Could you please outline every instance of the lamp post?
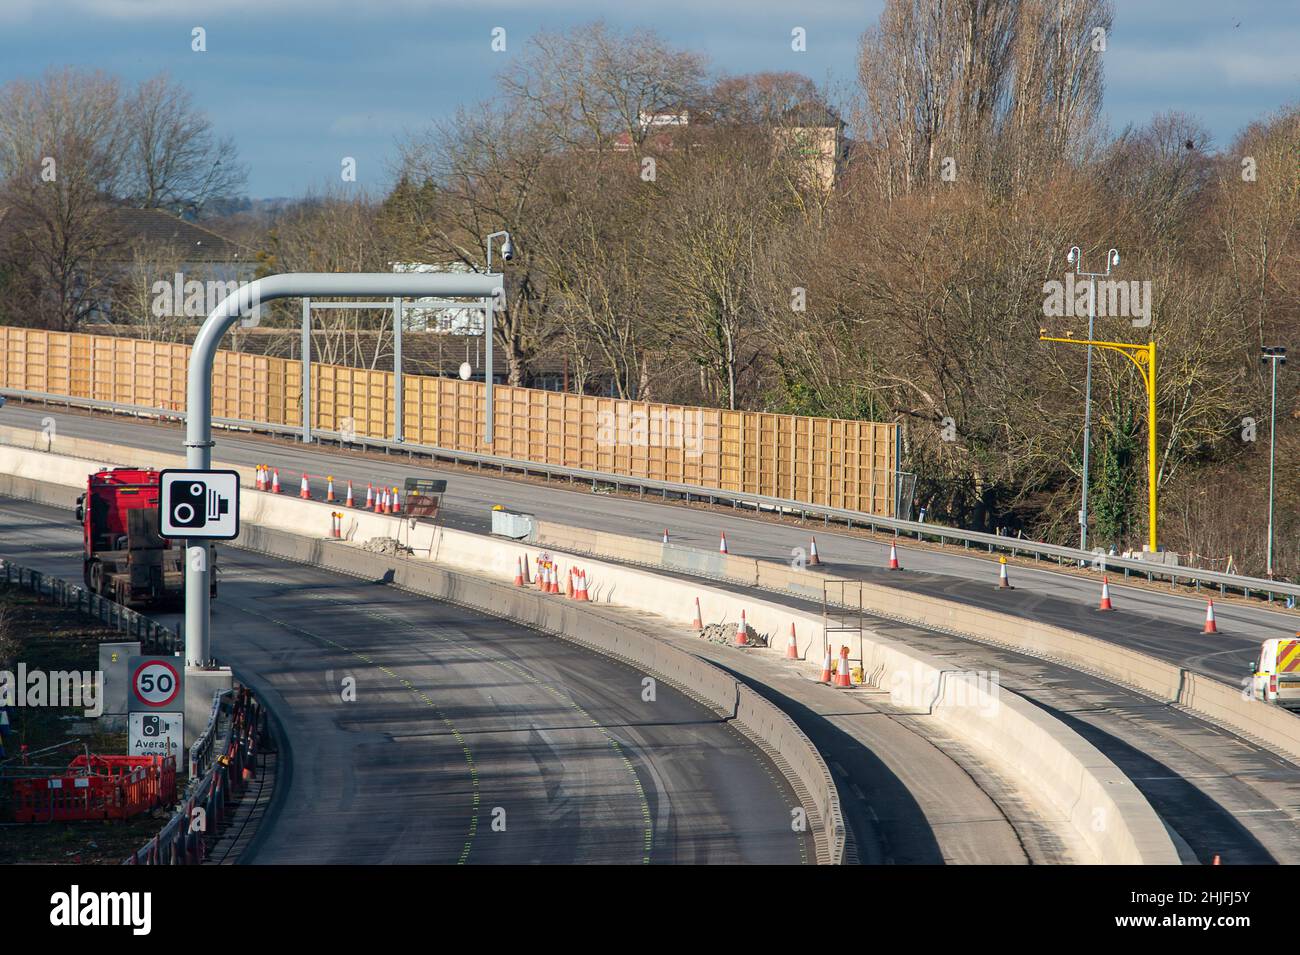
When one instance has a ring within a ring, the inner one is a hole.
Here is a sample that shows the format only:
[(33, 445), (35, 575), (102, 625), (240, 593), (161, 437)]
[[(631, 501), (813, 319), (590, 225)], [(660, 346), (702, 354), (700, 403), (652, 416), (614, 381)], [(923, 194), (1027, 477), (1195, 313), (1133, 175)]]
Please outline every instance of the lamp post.
[(1156, 413), (1156, 345), (1154, 341), (1143, 344), (1124, 343), (1086, 339), (1049, 337), (1040, 328), (1040, 341), (1089, 346), (1089, 350), (1094, 347), (1120, 352), (1132, 361), (1141, 375), (1147, 393), (1148, 455), (1148, 505), (1149, 549), (1153, 554), (1157, 549)]
[[(494, 439), (494, 406), (493, 402), (494, 374), (493, 342), (494, 336), (494, 299), (489, 299), (484, 302), (485, 342), (485, 407), (484, 444), (491, 446)], [(485, 240), (486, 250), (487, 271), (491, 274), (494, 240), (503, 238), (501, 250), (503, 259), (508, 262), (513, 259), (514, 251), (512, 240), (509, 231), (502, 230), (490, 234)]]
[[(1080, 529), (1080, 550), (1087, 550), (1090, 446), (1091, 392), (1092, 366), (1092, 347), (1090, 343), (1087, 354), (1085, 389), (1085, 413), (1083, 447), (1083, 464), (1081, 506), (1079, 517)], [(1090, 281), (1088, 339), (1093, 339), (1096, 313), (1096, 278), (1109, 276), (1112, 267), (1119, 264), (1119, 253), (1113, 248), (1108, 251), (1106, 272), (1090, 273), (1081, 270), (1082, 261), (1080, 247), (1073, 246), (1067, 256), (1067, 260), (1074, 268), (1075, 275), (1088, 277)]]
[(1267, 537), (1266, 575), (1271, 579), (1274, 575), (1273, 558), (1273, 538), (1275, 447), (1277, 377), (1278, 366), (1286, 363), (1286, 348), (1282, 346), (1263, 346), (1261, 350), (1261, 362), (1271, 362), (1272, 369), (1270, 432), (1269, 483)]

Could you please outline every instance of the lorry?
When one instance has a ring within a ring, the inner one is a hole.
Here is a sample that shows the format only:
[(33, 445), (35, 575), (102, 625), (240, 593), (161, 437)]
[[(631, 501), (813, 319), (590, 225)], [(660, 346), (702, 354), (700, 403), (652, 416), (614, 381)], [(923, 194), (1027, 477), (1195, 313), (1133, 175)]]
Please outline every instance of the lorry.
[[(160, 471), (116, 466), (89, 474), (86, 491), (77, 499), (76, 518), (83, 527), (83, 580), (88, 590), (126, 606), (155, 606), (183, 603), (184, 577), (182, 563), (183, 547), (159, 535)], [(215, 554), (212, 558), (211, 595), (216, 596)]]
[(1252, 694), (1255, 699), (1292, 709), (1300, 709), (1300, 632), (1293, 638), (1274, 638), (1263, 641), (1259, 656), (1252, 664)]

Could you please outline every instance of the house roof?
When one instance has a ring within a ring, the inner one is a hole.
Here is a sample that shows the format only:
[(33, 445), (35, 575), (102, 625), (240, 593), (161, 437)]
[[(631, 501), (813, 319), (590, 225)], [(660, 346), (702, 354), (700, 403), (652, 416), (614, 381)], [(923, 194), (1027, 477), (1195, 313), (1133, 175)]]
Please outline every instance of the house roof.
[(252, 251), (197, 224), (183, 220), (163, 210), (119, 207), (111, 212), (111, 223), (126, 245), (145, 244), (168, 245), (178, 250), (186, 261), (205, 262), (252, 262), (255, 256)]

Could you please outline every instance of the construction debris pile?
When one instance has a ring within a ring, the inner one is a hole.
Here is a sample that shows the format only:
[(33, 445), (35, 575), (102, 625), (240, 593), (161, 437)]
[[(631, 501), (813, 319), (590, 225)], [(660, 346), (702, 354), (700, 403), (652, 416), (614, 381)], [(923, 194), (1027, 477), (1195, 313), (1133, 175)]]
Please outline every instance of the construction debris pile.
[[(700, 633), (701, 637), (711, 642), (732, 646), (736, 645), (737, 625), (730, 623), (714, 623), (704, 626)], [(747, 646), (766, 647), (770, 644), (767, 636), (756, 632), (750, 627), (746, 626), (747, 640)]]
[(408, 556), (413, 555), (414, 551), (394, 538), (384, 537), (375, 537), (367, 540), (361, 547), (365, 551), (386, 556)]

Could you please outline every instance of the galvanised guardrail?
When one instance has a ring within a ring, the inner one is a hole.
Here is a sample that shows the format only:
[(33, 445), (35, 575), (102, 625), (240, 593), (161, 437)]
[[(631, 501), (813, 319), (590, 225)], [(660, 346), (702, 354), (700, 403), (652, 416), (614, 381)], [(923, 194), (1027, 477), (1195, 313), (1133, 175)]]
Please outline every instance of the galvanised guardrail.
[[(821, 518), (827, 524), (833, 522), (937, 544), (1026, 557), (1105, 572), (1122, 573), (1124, 578), (1137, 577), (1200, 589), (1212, 586), (1220, 592), (1264, 597), (1271, 603), (1280, 597), (1300, 600), (1300, 584), (1165, 564), (1157, 561), (1085, 551), (1077, 548), (877, 515), (787, 499), (648, 479), (359, 435), (313, 429), (313, 436), (345, 448), (375, 449), (484, 468), (592, 485), (592, 491), (632, 489), (642, 498), (649, 492), (686, 501), (730, 502), (735, 508)], [(0, 394), (49, 404), (184, 421), (183, 411), (14, 389), (0, 389)], [(224, 428), (299, 437), (302, 427), (236, 419), (213, 419), (213, 424)]]
[(178, 633), (137, 612), (61, 578), (43, 573), (8, 560), (0, 559), (0, 579), (6, 583), (15, 584), (40, 596), (47, 597), (62, 606), (74, 608), (94, 617), (125, 635), (139, 639), (143, 652), (151, 654), (171, 654), (179, 651), (182, 644)]

